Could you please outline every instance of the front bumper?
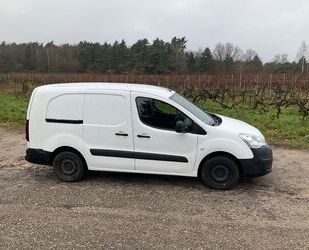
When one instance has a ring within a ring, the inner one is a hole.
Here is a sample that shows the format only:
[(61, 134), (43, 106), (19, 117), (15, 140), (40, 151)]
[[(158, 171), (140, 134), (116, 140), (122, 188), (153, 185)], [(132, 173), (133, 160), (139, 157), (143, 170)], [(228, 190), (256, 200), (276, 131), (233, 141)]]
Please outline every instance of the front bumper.
[(26, 150), (26, 154), (25, 158), (28, 162), (37, 164), (46, 165), (50, 165), (51, 152), (45, 151), (41, 149), (37, 149), (29, 148)]
[(270, 146), (269, 145), (265, 145), (260, 148), (256, 149), (251, 149), (254, 156), (252, 159), (239, 159), (242, 171), (243, 176), (248, 177), (256, 177), (265, 175), (271, 172), (273, 159), (272, 150)]

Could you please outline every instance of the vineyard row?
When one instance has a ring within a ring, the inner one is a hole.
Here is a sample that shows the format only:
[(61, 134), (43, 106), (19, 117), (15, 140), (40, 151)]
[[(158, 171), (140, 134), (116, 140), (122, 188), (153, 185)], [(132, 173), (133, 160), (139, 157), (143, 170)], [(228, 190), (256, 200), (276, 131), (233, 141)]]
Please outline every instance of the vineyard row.
[(152, 84), (167, 87), (175, 90), (197, 103), (201, 101), (211, 100), (221, 105), (222, 108), (233, 108), (242, 103), (249, 105), (253, 109), (259, 108), (266, 112), (270, 107), (276, 110), (277, 117), (279, 117), (283, 109), (289, 107), (297, 107), (299, 113), (305, 120), (309, 115), (309, 75), (296, 75), (280, 74), (278, 75), (266, 74), (209, 75), (123, 75), (93, 74), (87, 73), (73, 74), (51, 73), (53, 74), (41, 73), (10, 73), (8, 74), (0, 74), (0, 84), (13, 83), (14, 88), (23, 93), (27, 93), (34, 86), (51, 83), (72, 82), (120, 82), (133, 83)]
[(3, 74), (0, 74), (0, 84), (3, 83), (13, 82), (18, 83), (32, 83), (40, 85), (51, 83), (74, 82), (119, 82), (134, 83), (151, 84), (169, 87), (172, 88), (179, 88), (180, 86), (211, 87), (221, 88), (226, 86), (231, 87), (231, 86), (244, 87), (268, 86), (270, 87), (279, 85), (280, 86), (287, 86), (300, 89), (309, 89), (309, 74), (238, 74), (224, 75), (226, 74), (209, 75), (205, 74), (201, 75), (151, 75), (110, 74), (78, 73), (11, 73)]

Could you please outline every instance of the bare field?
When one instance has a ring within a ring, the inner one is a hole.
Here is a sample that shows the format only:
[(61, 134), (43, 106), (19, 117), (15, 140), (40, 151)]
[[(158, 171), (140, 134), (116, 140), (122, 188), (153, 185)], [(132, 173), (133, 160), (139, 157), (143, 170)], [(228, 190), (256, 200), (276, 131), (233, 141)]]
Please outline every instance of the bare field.
[(82, 182), (70, 184), (58, 181), (51, 168), (27, 163), (23, 158), (25, 151), (24, 131), (0, 128), (0, 248), (63, 248), (103, 247), (118, 248), (258, 248), (298, 248), (309, 248), (309, 151), (288, 149), (278, 147), (274, 148), (274, 161), (273, 172), (266, 176), (254, 179), (243, 179), (237, 187), (230, 191), (215, 191), (207, 188), (195, 178), (113, 173), (90, 173)]

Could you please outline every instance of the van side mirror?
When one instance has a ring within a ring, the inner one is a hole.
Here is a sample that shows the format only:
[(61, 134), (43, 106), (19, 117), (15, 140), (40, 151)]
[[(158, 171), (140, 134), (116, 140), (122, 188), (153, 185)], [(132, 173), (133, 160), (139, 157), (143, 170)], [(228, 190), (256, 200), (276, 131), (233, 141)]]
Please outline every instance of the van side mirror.
[(176, 122), (175, 131), (178, 133), (184, 133), (186, 132), (185, 125), (183, 121), (178, 121)]

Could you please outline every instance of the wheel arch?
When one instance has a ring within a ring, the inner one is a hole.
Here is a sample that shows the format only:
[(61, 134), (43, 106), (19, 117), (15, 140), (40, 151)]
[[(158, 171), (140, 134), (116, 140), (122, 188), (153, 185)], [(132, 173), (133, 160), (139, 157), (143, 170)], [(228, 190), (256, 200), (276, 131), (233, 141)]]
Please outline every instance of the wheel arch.
[(70, 152), (77, 154), (82, 160), (85, 165), (86, 169), (88, 169), (88, 166), (86, 161), (83, 155), (76, 149), (72, 147), (68, 146), (62, 146), (57, 148), (52, 152), (52, 153), (50, 157), (50, 164), (52, 165), (54, 159), (59, 153), (67, 151)]
[(214, 157), (219, 156), (223, 156), (227, 157), (231, 159), (237, 164), (239, 171), (240, 175), (242, 174), (242, 170), (241, 165), (239, 159), (236, 158), (233, 154), (223, 151), (218, 151), (210, 153), (208, 155), (204, 156), (200, 163), (198, 167), (197, 176), (198, 177), (202, 176), (201, 175), (201, 170), (204, 163), (208, 160)]

